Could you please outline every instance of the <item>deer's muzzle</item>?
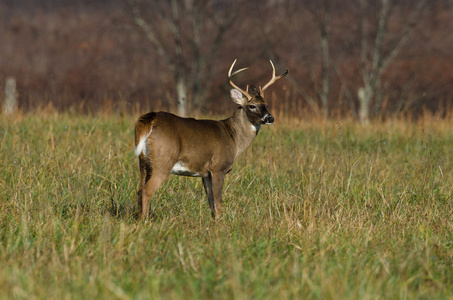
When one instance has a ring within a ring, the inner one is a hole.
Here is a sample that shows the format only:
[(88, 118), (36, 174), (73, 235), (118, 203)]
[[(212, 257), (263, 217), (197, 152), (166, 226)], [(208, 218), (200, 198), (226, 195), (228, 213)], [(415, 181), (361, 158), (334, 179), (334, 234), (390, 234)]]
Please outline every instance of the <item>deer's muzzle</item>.
[(262, 120), (264, 124), (268, 124), (268, 125), (273, 123), (274, 122), (274, 118), (271, 114), (267, 114)]

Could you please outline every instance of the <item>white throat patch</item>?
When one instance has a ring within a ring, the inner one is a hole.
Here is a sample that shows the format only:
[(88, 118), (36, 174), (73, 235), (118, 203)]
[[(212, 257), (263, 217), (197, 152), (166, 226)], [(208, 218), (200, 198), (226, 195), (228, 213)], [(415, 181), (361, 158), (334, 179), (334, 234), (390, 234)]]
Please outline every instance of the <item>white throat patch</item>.
[(259, 131), (261, 126), (260, 124), (256, 125), (251, 125), (252, 130), (255, 131)]

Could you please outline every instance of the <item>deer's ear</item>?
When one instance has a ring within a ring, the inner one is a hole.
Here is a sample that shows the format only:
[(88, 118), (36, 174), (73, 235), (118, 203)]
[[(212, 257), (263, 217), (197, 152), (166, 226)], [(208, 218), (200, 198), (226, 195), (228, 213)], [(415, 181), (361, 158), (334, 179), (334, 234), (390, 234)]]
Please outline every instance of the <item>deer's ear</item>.
[(244, 103), (244, 97), (242, 93), (236, 89), (231, 89), (230, 91), (230, 95), (234, 103), (235, 102), (237, 104), (242, 106)]

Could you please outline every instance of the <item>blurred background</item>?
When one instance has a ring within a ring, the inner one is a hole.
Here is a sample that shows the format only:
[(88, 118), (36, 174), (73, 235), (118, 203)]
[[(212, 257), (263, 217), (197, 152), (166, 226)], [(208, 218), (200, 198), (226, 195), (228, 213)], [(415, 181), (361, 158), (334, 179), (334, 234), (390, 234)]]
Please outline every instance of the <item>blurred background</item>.
[(403, 115), (414, 118), (428, 111), (444, 117), (452, 111), (453, 91), (453, 0), (414, 1), (410, 0), (252, 0), (245, 1), (217, 0), (170, 0), (166, 1), (144, 0), (0, 0), (0, 94), (3, 102), (8, 78), (15, 78), (17, 105), (21, 111), (48, 109), (81, 113), (95, 113), (107, 110), (132, 113), (163, 109), (184, 115), (226, 114), (235, 105), (229, 100), (228, 69), (237, 57), (236, 68), (251, 67), (234, 79), (237, 84), (244, 87), (248, 84), (264, 85), (271, 77), (270, 58), (275, 64), (277, 74), (289, 69), (289, 75), (274, 85), (266, 94), (272, 111), (288, 117), (304, 118), (308, 114), (326, 118), (350, 116), (361, 121)]

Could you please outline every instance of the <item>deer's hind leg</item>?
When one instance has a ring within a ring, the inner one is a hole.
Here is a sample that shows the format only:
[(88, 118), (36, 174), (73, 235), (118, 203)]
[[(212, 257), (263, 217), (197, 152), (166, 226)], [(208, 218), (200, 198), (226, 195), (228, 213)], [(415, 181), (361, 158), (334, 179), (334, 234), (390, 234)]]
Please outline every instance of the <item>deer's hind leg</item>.
[(137, 193), (137, 200), (139, 211), (141, 214), (143, 207), (143, 189), (145, 184), (149, 179), (151, 175), (152, 171), (151, 163), (142, 155), (139, 156), (139, 161), (140, 175), (141, 177), (139, 185), (139, 189)]
[(142, 179), (141, 178), (142, 187), (139, 192), (139, 208), (141, 212), (141, 218), (144, 219), (149, 218), (150, 204), (151, 199), (156, 192), (162, 185), (169, 175), (171, 171), (173, 164), (166, 162), (160, 160), (152, 163), (149, 159), (145, 158), (143, 162), (144, 165)]

